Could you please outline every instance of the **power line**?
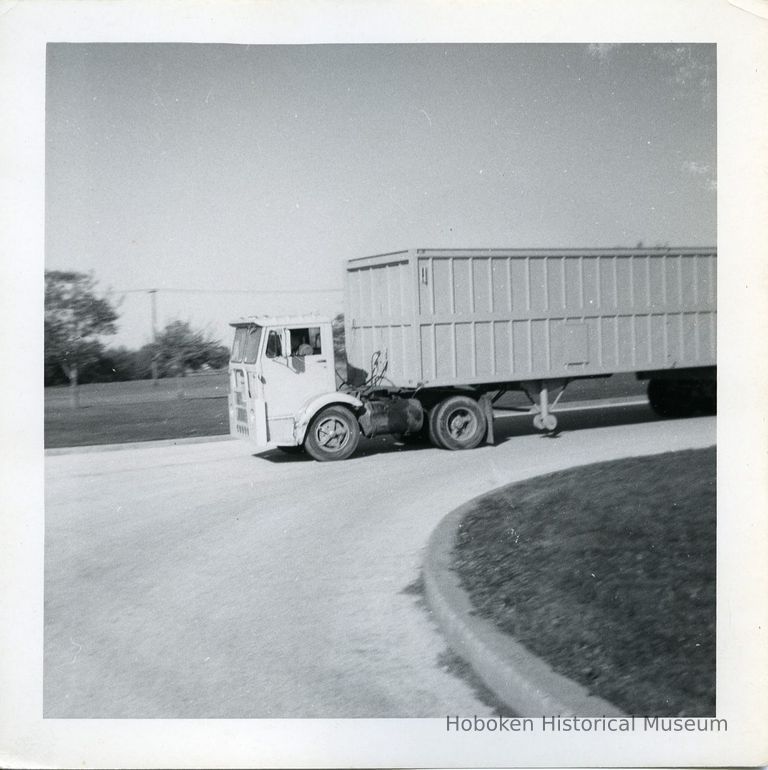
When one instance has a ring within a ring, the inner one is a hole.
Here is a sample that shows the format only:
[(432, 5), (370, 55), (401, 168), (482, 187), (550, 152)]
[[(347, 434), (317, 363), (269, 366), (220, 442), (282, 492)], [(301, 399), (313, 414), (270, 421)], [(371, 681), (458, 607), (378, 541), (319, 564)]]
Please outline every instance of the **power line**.
[(116, 294), (161, 292), (168, 293), (203, 293), (226, 294), (246, 294), (250, 295), (259, 294), (301, 294), (334, 293), (343, 292), (343, 289), (339, 288), (279, 290), (254, 290), (244, 289), (240, 290), (222, 289), (192, 289), (170, 288), (147, 288), (143, 289), (128, 289), (124, 290), (116, 289), (112, 289), (111, 292)]

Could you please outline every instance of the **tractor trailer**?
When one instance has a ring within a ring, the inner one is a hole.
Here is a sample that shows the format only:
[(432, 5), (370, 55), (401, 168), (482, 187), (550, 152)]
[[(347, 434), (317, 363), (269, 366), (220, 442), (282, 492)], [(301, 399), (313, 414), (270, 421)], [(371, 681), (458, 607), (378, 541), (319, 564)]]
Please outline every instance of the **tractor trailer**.
[(331, 319), (312, 315), (284, 317), (252, 316), (236, 320), (229, 372), (230, 432), (261, 447), (276, 447), (288, 452), (306, 451), (318, 461), (347, 459), (355, 452), (361, 436), (392, 434), (427, 437), (435, 445), (448, 450), (470, 449), (493, 439), (493, 405), (506, 391), (520, 391), (528, 397), (535, 427), (546, 432), (557, 429), (555, 406), (571, 381), (628, 372), (647, 382), (650, 407), (663, 416), (684, 416), (716, 410), (716, 250), (712, 248), (631, 249), (415, 249), (350, 260), (346, 263), (344, 329), (346, 361), (335, 353)]

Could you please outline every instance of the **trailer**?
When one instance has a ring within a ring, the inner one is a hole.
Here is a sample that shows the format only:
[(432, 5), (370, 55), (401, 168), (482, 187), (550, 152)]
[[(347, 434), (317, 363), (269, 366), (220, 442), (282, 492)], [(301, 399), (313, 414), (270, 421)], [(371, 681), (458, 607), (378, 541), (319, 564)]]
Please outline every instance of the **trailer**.
[(660, 415), (685, 415), (714, 411), (716, 398), (716, 251), (712, 248), (665, 248), (661, 249), (415, 249), (350, 260), (345, 269), (345, 368), (335, 357), (330, 319), (314, 317), (270, 318), (254, 316), (232, 322), (236, 330), (230, 372), (230, 422), (232, 434), (289, 451), (304, 449), (317, 460), (343, 459), (353, 454), (361, 437), (390, 433), (425, 436), (444, 449), (470, 449), (493, 437), (493, 404), (505, 391), (516, 390), (527, 394), (536, 428), (553, 432), (558, 425), (553, 409), (571, 380), (631, 372), (647, 382), (650, 404)]

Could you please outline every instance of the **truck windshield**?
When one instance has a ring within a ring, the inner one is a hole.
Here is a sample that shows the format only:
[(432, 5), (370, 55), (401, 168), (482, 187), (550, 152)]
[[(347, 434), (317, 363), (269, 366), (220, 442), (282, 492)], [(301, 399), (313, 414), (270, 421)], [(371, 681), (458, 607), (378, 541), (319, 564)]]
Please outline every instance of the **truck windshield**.
[(243, 359), (243, 352), (245, 344), (247, 331), (246, 327), (237, 327), (235, 333), (230, 358), (230, 362), (241, 362)]
[(262, 330), (262, 327), (256, 325), (248, 327), (247, 332), (244, 349), (244, 363), (255, 363), (257, 359)]

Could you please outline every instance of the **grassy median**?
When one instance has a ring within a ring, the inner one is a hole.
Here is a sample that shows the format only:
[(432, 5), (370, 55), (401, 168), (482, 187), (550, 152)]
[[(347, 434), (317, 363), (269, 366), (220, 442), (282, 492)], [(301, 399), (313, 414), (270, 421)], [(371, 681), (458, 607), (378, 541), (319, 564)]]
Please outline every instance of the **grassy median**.
[(478, 611), (559, 671), (631, 714), (704, 716), (715, 714), (715, 569), (716, 565), (715, 448), (628, 459), (581, 467), (512, 485), (481, 499), (463, 521), (454, 554), (455, 566)]

